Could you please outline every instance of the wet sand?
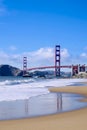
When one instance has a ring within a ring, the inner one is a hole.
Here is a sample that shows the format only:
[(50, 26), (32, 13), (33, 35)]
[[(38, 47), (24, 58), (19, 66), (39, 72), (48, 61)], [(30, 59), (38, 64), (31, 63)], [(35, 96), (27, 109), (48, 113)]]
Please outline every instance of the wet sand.
[[(0, 130), (87, 130), (87, 108), (83, 108), (83, 109), (73, 111), (69, 112), (68, 112), (57, 114), (47, 116), (31, 118), (29, 119), (10, 120), (6, 121), (0, 121)], [(83, 101), (87, 101), (86, 97), (87, 95), (87, 86), (82, 86), (78, 87), (74, 86), (67, 86), (69, 87), (57, 88), (50, 88), (49, 90), (52, 92), (61, 92), (76, 93), (81, 94), (85, 96), (85, 100)]]

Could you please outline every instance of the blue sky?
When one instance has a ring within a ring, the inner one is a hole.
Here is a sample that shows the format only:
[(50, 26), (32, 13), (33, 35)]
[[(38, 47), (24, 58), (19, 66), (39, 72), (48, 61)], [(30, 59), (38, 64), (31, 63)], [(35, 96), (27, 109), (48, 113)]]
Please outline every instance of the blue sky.
[(23, 56), (27, 56), (28, 58), (28, 65), (29, 67), (38, 66), (50, 65), (54, 65), (54, 48), (56, 44), (61, 46), (61, 58), (62, 64), (66, 65), (71, 64), (87, 64), (87, 1), (85, 0), (0, 0), (0, 64), (9, 64), (17, 67), (22, 68), (22, 60)]

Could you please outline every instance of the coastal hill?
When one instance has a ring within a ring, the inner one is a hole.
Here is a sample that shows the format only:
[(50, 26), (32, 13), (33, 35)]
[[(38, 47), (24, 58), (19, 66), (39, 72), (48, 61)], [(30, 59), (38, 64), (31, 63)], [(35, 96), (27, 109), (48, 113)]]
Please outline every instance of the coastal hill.
[(15, 67), (13, 67), (9, 65), (0, 65), (0, 76), (21, 76), (23, 73), (21, 70)]

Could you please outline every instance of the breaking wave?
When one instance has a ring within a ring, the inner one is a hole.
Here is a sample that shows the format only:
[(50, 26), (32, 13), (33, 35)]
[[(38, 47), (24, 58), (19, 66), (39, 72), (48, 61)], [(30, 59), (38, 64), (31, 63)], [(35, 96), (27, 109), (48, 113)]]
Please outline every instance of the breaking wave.
[(80, 81), (86, 82), (86, 79), (41, 79), (37, 80), (39, 79), (35, 79), (19, 78), (15, 78), (17, 77), (11, 78), (7, 78), (7, 76), (5, 80), (5, 77), (3, 80), (3, 78), (1, 79), (0, 77), (0, 101), (4, 101), (19, 100), (29, 99), (31, 97), (40, 95), (47, 94), (49, 93), (48, 88), (49, 87), (60, 87), (72, 84), (78, 82), (82, 82)]

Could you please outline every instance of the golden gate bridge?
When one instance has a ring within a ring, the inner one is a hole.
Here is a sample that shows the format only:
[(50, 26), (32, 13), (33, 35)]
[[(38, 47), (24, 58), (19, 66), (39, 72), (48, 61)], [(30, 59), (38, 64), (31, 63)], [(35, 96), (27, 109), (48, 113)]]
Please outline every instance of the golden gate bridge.
[(43, 69), (47, 69), (54, 68), (55, 70), (55, 76), (58, 77), (60, 76), (60, 69), (63, 68), (71, 68), (72, 70), (72, 75), (78, 74), (80, 72), (85, 72), (86, 70), (86, 66), (84, 65), (80, 66), (80, 64), (78, 65), (65, 65), (61, 66), (61, 58), (60, 49), (60, 45), (56, 45), (55, 48), (55, 61), (54, 66), (47, 66), (37, 67), (27, 68), (27, 57), (23, 57), (23, 76), (27, 76), (27, 72), (32, 70)]

